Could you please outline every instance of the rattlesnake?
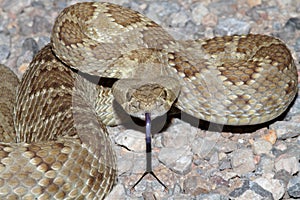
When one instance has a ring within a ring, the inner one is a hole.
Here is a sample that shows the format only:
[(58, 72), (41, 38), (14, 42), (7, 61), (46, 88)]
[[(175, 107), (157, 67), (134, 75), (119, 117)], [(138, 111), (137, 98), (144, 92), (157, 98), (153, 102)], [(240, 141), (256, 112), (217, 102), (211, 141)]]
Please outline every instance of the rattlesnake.
[[(154, 117), (164, 114), (173, 104), (183, 111), (198, 118), (222, 124), (238, 125), (257, 124), (273, 119), (282, 113), (294, 98), (297, 90), (297, 74), (295, 65), (289, 50), (280, 40), (264, 35), (226, 36), (203, 40), (187, 41), (177, 41), (155, 22), (132, 10), (109, 3), (78, 3), (63, 10), (56, 20), (50, 43), (36, 55), (22, 79), (15, 94), (14, 89), (18, 84), (17, 78), (6, 68), (1, 65), (1, 114), (0, 173), (0, 197), (7, 199), (16, 199), (20, 197), (31, 199), (64, 199), (73, 198), (100, 199), (105, 197), (113, 186), (116, 174), (115, 156), (103, 122), (107, 124), (115, 124), (120, 121), (112, 106), (114, 99), (131, 115), (141, 117), (148, 111)], [(112, 90), (96, 84), (98, 76), (119, 79), (113, 86)]]

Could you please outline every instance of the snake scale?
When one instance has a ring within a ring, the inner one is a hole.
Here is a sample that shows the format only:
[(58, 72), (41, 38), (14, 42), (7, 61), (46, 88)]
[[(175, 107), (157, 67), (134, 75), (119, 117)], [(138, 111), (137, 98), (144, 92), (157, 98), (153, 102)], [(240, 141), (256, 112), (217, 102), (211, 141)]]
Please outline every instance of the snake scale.
[[(103, 199), (110, 191), (115, 181), (116, 171), (114, 152), (104, 124), (116, 124), (118, 121), (111, 104), (115, 99), (130, 115), (142, 117), (145, 112), (151, 113), (153, 117), (164, 114), (173, 104), (183, 111), (198, 118), (222, 124), (236, 125), (259, 124), (275, 118), (284, 111), (296, 95), (297, 89), (297, 72), (291, 53), (283, 42), (270, 36), (262, 35), (227, 36), (201, 40), (177, 41), (156, 23), (137, 12), (114, 4), (86, 2), (73, 5), (63, 10), (56, 20), (51, 37), (51, 43), (44, 47), (34, 58), (20, 83), (14, 74), (5, 67), (1, 65), (1, 107), (0, 118), (1, 122), (0, 165), (0, 195), (2, 199), (87, 199)], [(118, 79), (111, 89), (94, 84), (98, 76)]]

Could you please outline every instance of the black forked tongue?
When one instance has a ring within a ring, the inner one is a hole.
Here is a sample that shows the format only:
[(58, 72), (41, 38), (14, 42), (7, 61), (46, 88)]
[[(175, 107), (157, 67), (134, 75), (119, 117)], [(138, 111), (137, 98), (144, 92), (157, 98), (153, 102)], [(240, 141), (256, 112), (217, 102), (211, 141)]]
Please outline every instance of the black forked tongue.
[(146, 170), (144, 173), (136, 183), (132, 186), (131, 190), (133, 190), (136, 185), (138, 185), (141, 180), (148, 174), (152, 175), (164, 188), (167, 192), (168, 190), (168, 189), (158, 178), (154, 173), (152, 169), (152, 155), (151, 138), (151, 114), (149, 113), (145, 113), (146, 132), (146, 139), (145, 137), (146, 145)]

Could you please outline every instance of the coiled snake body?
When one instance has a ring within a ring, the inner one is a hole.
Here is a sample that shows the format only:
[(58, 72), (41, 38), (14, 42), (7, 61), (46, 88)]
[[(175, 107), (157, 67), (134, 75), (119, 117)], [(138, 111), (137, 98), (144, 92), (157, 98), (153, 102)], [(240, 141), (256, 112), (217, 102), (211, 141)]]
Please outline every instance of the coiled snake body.
[[(165, 113), (177, 98), (175, 106), (198, 118), (217, 123), (235, 125), (257, 124), (273, 119), (282, 113), (294, 98), (297, 90), (297, 71), (288, 48), (279, 40), (266, 35), (227, 36), (204, 40), (186, 41), (176, 41), (158, 25), (139, 13), (117, 5), (106, 3), (79, 3), (64, 9), (55, 22), (50, 44), (45, 47), (37, 54), (23, 77), (16, 94), (14, 91), (19, 82), (11, 72), (1, 65), (1, 109), (0, 178), (0, 197), (8, 199), (16, 199), (20, 197), (27, 199), (70, 199), (74, 198), (99, 199), (104, 198), (109, 192), (114, 183), (116, 171), (114, 154), (104, 124), (118, 123), (117, 114), (113, 112), (112, 103), (114, 98), (130, 115), (142, 117), (145, 112), (150, 112), (154, 117)], [(95, 84), (87, 77), (98, 76), (119, 79), (111, 90)]]

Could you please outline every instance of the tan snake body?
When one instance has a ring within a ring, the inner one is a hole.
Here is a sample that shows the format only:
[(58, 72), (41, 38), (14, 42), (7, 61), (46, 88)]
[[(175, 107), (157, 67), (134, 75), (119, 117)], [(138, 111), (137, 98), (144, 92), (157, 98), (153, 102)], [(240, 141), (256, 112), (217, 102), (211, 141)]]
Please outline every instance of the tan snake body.
[[(178, 97), (176, 107), (198, 118), (218, 123), (235, 125), (258, 124), (275, 118), (284, 111), (293, 99), (297, 91), (297, 71), (290, 52), (284, 43), (272, 37), (263, 35), (230, 36), (194, 41), (176, 41), (158, 25), (144, 16), (132, 10), (108, 3), (79, 3), (64, 10), (57, 19), (53, 29), (52, 42), (37, 54), (23, 77), (15, 95), (14, 91), (18, 84), (17, 78), (6, 67), (1, 66), (1, 92), (0, 130), (2, 133), (0, 147), (0, 197), (7, 199), (17, 199), (21, 196), (25, 199), (102, 199), (108, 194), (114, 183), (116, 174), (115, 158), (110, 140), (103, 122), (110, 124), (116, 123), (111, 105), (113, 100), (112, 93), (125, 110), (133, 115), (140, 116), (147, 111), (159, 115), (164, 114)], [(74, 72), (74, 69), (92, 75), (122, 79), (113, 86), (113, 91), (94, 84)]]

